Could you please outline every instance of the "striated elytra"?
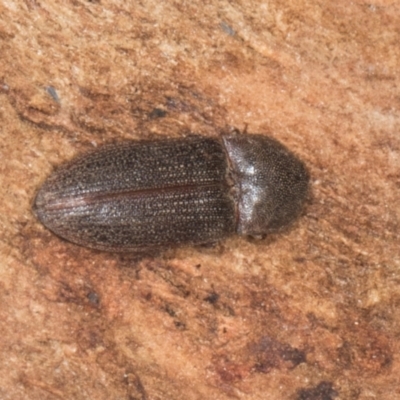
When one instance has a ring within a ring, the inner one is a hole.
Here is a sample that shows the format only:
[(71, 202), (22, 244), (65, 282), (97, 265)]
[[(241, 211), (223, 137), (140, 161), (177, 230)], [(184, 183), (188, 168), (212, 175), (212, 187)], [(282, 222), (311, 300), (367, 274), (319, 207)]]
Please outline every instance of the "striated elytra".
[(277, 231), (291, 223), (299, 214), (307, 194), (309, 177), (304, 164), (280, 143), (273, 139), (260, 135), (230, 133), (218, 138), (191, 136), (185, 138), (148, 141), (135, 141), (106, 146), (88, 154), (76, 158), (56, 170), (45, 182), (37, 194), (34, 205), (34, 212), (45, 226), (59, 236), (80, 245), (107, 251), (135, 251), (143, 249), (168, 247), (183, 244), (202, 244), (216, 242), (236, 232), (242, 235), (258, 236)]

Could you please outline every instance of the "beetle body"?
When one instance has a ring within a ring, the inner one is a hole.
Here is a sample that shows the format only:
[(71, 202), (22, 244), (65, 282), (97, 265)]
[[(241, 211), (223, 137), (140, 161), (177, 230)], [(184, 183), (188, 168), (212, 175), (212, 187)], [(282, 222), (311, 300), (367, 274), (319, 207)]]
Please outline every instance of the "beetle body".
[(302, 162), (275, 140), (259, 135), (248, 135), (233, 133), (217, 138), (194, 136), (184, 138), (149, 141), (137, 141), (108, 146), (75, 159), (61, 167), (50, 176), (39, 191), (34, 204), (34, 210), (40, 221), (57, 235), (80, 245), (108, 251), (133, 251), (157, 247), (161, 248), (183, 244), (199, 244), (216, 242), (234, 233), (257, 236), (278, 230), (287, 225), (298, 215), (307, 192), (308, 174)]

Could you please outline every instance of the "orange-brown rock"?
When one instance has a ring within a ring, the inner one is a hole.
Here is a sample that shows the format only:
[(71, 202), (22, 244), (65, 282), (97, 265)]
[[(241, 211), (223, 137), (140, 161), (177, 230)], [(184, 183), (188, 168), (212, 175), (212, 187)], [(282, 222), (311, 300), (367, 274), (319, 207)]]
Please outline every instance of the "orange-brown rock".
[[(63, 1), (7, 0), (0, 3), (0, 317), (0, 399), (187, 399), (363, 400), (400, 398), (399, 373), (400, 333), (400, 91), (400, 7), (397, 1), (227, 1)], [(245, 129), (251, 132), (268, 134), (282, 142), (308, 164), (312, 193), (303, 215), (290, 230), (259, 241), (233, 237), (212, 248), (182, 248), (152, 255), (118, 255), (85, 249), (59, 239), (44, 228), (32, 215), (31, 206), (35, 193), (53, 168), (83, 151), (117, 140), (150, 138), (158, 134), (176, 138), (193, 132), (214, 137), (229, 126)]]

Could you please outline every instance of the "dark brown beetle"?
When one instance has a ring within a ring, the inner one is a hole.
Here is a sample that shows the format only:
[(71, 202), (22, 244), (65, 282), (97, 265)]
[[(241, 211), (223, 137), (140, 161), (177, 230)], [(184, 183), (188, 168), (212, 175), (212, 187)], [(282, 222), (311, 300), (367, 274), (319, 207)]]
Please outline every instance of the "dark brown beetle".
[(60, 168), (49, 177), (37, 194), (33, 209), (40, 221), (57, 235), (80, 245), (107, 251), (134, 251), (151, 248), (160, 248), (182, 244), (200, 244), (216, 242), (236, 232), (242, 235), (258, 236), (279, 230), (292, 222), (299, 213), (307, 193), (309, 177), (303, 163), (277, 141), (261, 135), (230, 133), (218, 138), (191, 136), (185, 138), (150, 141), (137, 141), (108, 146), (75, 159)]

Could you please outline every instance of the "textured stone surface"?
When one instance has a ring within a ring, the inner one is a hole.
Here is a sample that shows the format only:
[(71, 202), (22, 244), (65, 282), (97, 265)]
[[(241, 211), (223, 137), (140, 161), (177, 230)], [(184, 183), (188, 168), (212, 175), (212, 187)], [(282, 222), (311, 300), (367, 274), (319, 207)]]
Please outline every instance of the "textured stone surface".
[[(0, 4), (0, 161), (0, 399), (279, 399), (308, 400), (400, 398), (399, 384), (400, 280), (399, 238), (400, 152), (399, 34), (400, 8), (396, 1), (274, 1), (165, 2), (4, 0)], [(284, 143), (307, 163), (312, 177), (312, 196), (302, 218), (287, 232), (259, 241), (233, 238), (213, 248), (185, 248), (144, 257), (96, 252), (64, 242), (45, 230), (32, 215), (31, 202), (40, 185), (55, 166), (83, 151), (113, 140), (150, 138), (154, 135), (181, 136), (191, 131), (212, 136), (229, 125), (243, 129), (247, 123), (249, 132), (267, 133)]]

